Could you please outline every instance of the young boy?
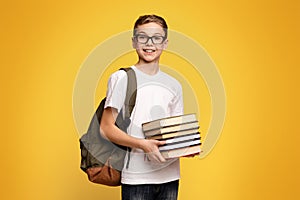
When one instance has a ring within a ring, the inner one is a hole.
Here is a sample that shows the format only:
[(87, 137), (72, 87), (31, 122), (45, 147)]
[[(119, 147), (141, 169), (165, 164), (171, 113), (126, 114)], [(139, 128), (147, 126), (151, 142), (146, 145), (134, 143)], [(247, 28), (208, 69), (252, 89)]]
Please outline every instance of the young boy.
[[(179, 159), (171, 159), (165, 160), (157, 148), (165, 142), (154, 140), (150, 140), (146, 139), (142, 131), (142, 123), (165, 117), (174, 116), (183, 114), (183, 106), (182, 89), (180, 83), (170, 76), (160, 70), (159, 64), (160, 56), (168, 44), (167, 33), (168, 26), (162, 17), (154, 15), (145, 15), (139, 17), (135, 23), (132, 42), (138, 56), (138, 62), (132, 67), (136, 73), (137, 81), (137, 94), (135, 107), (131, 115), (131, 123), (127, 130), (128, 134), (120, 130), (115, 124), (116, 117), (123, 106), (126, 94), (127, 80), (126, 72), (120, 70), (112, 74), (108, 83), (107, 97), (100, 128), (103, 135), (111, 141), (120, 145), (126, 146), (131, 148), (129, 164), (122, 171), (122, 176), (121, 180), (122, 186), (122, 200), (128, 200), (136, 199), (141, 200), (157, 200), (162, 199), (173, 200), (177, 199), (179, 179), (180, 178)], [(129, 156), (125, 156), (125, 163), (127, 163)]]

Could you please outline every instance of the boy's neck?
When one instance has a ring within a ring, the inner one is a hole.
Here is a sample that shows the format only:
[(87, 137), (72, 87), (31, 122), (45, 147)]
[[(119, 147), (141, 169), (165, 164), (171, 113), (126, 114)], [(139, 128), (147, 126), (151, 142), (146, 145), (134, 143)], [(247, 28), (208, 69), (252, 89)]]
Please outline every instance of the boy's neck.
[(155, 75), (159, 70), (159, 63), (157, 62), (153, 62), (149, 63), (138, 61), (138, 62), (135, 66), (140, 70), (145, 73), (149, 75)]

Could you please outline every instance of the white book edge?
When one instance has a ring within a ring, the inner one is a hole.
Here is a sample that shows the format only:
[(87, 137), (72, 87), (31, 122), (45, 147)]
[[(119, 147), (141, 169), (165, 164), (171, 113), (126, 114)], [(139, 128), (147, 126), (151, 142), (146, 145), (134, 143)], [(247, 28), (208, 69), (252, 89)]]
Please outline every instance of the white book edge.
[(197, 128), (186, 130), (179, 131), (170, 133), (161, 134), (148, 137), (146, 138), (150, 139), (165, 140), (176, 137), (180, 137), (185, 135), (196, 134), (200, 134), (198, 126)]
[(200, 134), (197, 133), (195, 134), (184, 136), (176, 137), (171, 139), (167, 139), (166, 142), (166, 144), (170, 144), (182, 141), (183, 142), (187, 140), (196, 139), (200, 139)]
[(193, 140), (191, 141), (186, 141), (181, 143), (173, 144), (168, 145), (159, 147), (159, 150), (162, 151), (174, 149), (186, 147), (199, 144), (201, 143), (200, 140)]

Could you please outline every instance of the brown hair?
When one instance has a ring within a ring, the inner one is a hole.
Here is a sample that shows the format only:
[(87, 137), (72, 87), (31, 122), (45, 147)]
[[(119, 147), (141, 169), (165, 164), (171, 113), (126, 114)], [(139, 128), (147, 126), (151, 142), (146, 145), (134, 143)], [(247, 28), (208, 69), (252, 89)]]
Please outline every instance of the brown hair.
[(144, 16), (140, 16), (136, 21), (134, 25), (133, 35), (134, 33), (134, 36), (136, 32), (136, 28), (138, 28), (138, 26), (145, 24), (150, 23), (152, 22), (157, 24), (161, 26), (164, 30), (165, 34), (165, 37), (167, 37), (167, 33), (168, 27), (166, 21), (162, 17), (155, 15), (142, 15)]

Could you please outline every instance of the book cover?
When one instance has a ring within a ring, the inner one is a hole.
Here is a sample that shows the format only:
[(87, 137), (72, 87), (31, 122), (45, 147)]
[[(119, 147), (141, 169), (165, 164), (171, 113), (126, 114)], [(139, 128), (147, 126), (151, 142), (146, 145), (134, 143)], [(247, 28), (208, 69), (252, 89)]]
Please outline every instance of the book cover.
[(156, 135), (171, 133), (181, 131), (193, 129), (198, 129), (199, 127), (199, 125), (197, 121), (195, 122), (194, 122), (182, 124), (166, 127), (152, 130), (148, 131), (144, 131), (144, 133), (146, 137), (150, 137)]
[(194, 122), (197, 121), (196, 116), (194, 113), (192, 114), (188, 114), (184, 115), (176, 116), (160, 119), (145, 123), (142, 124), (143, 131), (147, 131), (160, 128), (169, 126), (182, 124), (190, 122)]
[(176, 149), (164, 151), (161, 152), (162, 156), (167, 159), (172, 158), (174, 158), (186, 156), (196, 154), (201, 152), (200, 145), (193, 145), (195, 146), (191, 146), (183, 148)]

